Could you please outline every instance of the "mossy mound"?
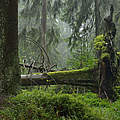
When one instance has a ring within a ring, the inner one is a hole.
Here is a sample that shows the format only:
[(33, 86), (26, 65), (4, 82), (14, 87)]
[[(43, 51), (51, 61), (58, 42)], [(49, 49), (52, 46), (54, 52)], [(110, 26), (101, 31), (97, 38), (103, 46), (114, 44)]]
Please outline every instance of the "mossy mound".
[(97, 116), (93, 115), (93, 114), (87, 105), (86, 105), (77, 97), (73, 95), (67, 94), (55, 94), (46, 92), (42, 92), (38, 90), (33, 90), (32, 92), (26, 91), (23, 92), (15, 97), (10, 98), (9, 102), (8, 103), (6, 108), (5, 106), (5, 109), (0, 111), (0, 118), (3, 120), (102, 120)]

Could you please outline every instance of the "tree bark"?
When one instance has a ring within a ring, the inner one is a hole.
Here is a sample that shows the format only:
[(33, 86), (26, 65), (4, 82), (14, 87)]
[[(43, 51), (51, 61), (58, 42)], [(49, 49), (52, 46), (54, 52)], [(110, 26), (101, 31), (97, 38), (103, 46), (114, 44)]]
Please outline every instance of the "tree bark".
[(42, 26), (42, 30), (41, 28), (42, 34), (42, 46), (46, 51), (46, 0), (42, 0), (42, 21), (41, 19)]
[(16, 89), (18, 84), (20, 80), (20, 70), (19, 66), (18, 51), (18, 1), (16, 0), (2, 0), (0, 3), (0, 37), (0, 71), (0, 93), (7, 94), (12, 94), (16, 92)]
[[(106, 50), (101, 50), (101, 52), (100, 60), (101, 58), (100, 67), (100, 80), (99, 93), (100, 97), (104, 98), (108, 98), (110, 100), (114, 101), (116, 98), (117, 97), (115, 92), (114, 91), (113, 87), (116, 85), (117, 76), (118, 68), (117, 61), (116, 63), (117, 59), (116, 52), (114, 48), (114, 40), (116, 33), (116, 28), (114, 22), (112, 21), (113, 13), (114, 9), (112, 4), (110, 10), (110, 15), (108, 17), (104, 18), (105, 24), (104, 26), (106, 31), (105, 32), (104, 36), (105, 38), (104, 42), (107, 43), (104, 46)], [(107, 56), (104, 55), (107, 54)], [(103, 57), (101, 57), (101, 56), (105, 56)]]
[(100, 17), (99, 4), (100, 1), (99, 0), (95, 0), (95, 35), (98, 36), (99, 34), (99, 27), (100, 21)]

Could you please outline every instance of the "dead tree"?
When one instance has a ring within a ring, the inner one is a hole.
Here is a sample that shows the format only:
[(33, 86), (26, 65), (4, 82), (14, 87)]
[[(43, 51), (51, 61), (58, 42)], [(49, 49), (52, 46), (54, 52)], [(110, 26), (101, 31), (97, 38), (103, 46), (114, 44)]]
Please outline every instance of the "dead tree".
[[(100, 68), (99, 66), (100, 72), (100, 77), (99, 92), (99, 96), (103, 98), (106, 98), (111, 100), (115, 100), (115, 98), (116, 96), (114, 91), (113, 88), (115, 84), (117, 77), (116, 79), (117, 73), (116, 56), (116, 52), (114, 48), (114, 40), (116, 33), (116, 28), (114, 23), (112, 19), (113, 17), (113, 15), (114, 9), (112, 4), (110, 10), (110, 15), (104, 18), (105, 23), (105, 27), (104, 36), (105, 46), (106, 50), (102, 51), (101, 50), (100, 63)], [(104, 57), (101, 57), (102, 56)]]

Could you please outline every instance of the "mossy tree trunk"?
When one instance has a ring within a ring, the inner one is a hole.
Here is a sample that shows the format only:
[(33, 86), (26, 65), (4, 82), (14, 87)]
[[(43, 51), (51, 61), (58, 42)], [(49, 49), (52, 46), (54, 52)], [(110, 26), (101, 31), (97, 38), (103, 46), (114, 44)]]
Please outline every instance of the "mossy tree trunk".
[[(108, 53), (111, 55), (109, 56), (105, 56), (101, 59), (100, 66), (100, 80), (99, 89), (99, 93), (100, 97), (105, 98), (112, 100), (115, 100), (116, 95), (113, 89), (114, 86), (116, 82), (117, 76), (117, 66), (115, 66), (116, 63), (114, 62), (116, 62), (114, 57), (113, 57), (115, 54), (115, 52), (112, 47), (111, 50), (108, 46)], [(103, 52), (102, 54), (104, 54)]]
[(117, 76), (117, 68), (118, 70), (117, 59), (116, 52), (114, 46), (114, 40), (116, 33), (116, 29), (115, 25), (112, 20), (114, 8), (113, 9), (113, 5), (111, 5), (110, 11), (110, 15), (108, 17), (104, 18), (105, 24), (105, 28), (106, 30), (104, 34), (104, 40), (101, 42), (103, 42), (102, 47), (103, 49), (100, 50), (100, 54), (101, 53), (99, 57), (100, 62), (99, 66), (100, 72), (100, 78), (99, 91), (99, 95), (103, 98), (107, 98), (111, 100), (114, 100), (116, 96), (114, 91), (113, 88), (116, 82)]
[(12, 94), (16, 92), (16, 89), (20, 80), (20, 70), (19, 66), (18, 51), (18, 1), (16, 0), (3, 0), (1, 1), (0, 2), (0, 57), (1, 55), (0, 60), (0, 94)]

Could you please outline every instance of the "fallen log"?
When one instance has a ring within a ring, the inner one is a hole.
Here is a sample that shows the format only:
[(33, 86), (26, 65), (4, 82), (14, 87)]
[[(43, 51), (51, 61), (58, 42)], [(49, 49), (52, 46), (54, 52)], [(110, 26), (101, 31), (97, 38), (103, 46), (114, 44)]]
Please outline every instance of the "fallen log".
[(97, 70), (95, 69), (91, 69), (86, 68), (77, 70), (61, 71), (52, 72), (44, 73), (34, 73), (31, 75), (32, 74), (25, 75), (21, 75), (21, 84), (22, 86), (39, 85), (52, 85), (63, 84), (70, 85), (87, 86), (96, 86), (97, 84), (96, 80), (97, 76)]

